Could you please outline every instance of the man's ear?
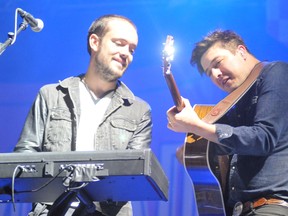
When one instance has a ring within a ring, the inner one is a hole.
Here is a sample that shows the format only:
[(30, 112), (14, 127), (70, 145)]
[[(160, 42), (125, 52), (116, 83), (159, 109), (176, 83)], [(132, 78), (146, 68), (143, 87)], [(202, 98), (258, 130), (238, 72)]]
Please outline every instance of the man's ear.
[(89, 43), (91, 48), (91, 52), (93, 50), (94, 52), (98, 51), (99, 47), (100, 41), (99, 37), (95, 34), (91, 34), (89, 38)]
[(247, 57), (247, 50), (245, 46), (243, 45), (239, 45), (237, 48), (237, 50), (243, 58), (245, 61)]
[(247, 51), (245, 46), (243, 45), (238, 45), (237, 50), (242, 56), (246, 54)]

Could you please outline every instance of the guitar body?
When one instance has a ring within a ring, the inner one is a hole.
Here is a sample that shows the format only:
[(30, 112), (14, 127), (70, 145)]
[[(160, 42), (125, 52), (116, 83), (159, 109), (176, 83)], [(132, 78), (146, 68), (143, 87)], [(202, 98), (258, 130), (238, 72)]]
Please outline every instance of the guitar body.
[[(199, 216), (210, 216), (214, 215), (221, 216), (226, 216), (223, 195), (225, 184), (227, 169), (227, 161), (222, 160), (222, 156), (216, 157), (213, 151), (213, 144), (210, 145), (209, 141), (192, 133), (188, 133), (186, 136), (183, 155), (184, 162), (185, 168), (191, 180), (194, 187), (196, 202), (198, 210)], [(200, 118), (203, 118), (214, 106), (195, 105), (194, 109)]]

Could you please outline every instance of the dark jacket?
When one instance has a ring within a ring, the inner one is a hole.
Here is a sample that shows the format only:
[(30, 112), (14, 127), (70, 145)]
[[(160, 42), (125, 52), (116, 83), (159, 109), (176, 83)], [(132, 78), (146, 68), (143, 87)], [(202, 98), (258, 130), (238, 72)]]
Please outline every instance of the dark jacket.
[(231, 148), (230, 156), (232, 156), (230, 165), (229, 194), (229, 203), (231, 207), (238, 201), (244, 202), (251, 201), (263, 197), (271, 197), (283, 199), (288, 201), (288, 165), (287, 161), (288, 153), (288, 99), (287, 101), (288, 90), (287, 86), (288, 80), (288, 64), (283, 62), (271, 62), (263, 68), (262, 72), (253, 86), (228, 114), (226, 120), (228, 124), (217, 124), (216, 126), (220, 143)]

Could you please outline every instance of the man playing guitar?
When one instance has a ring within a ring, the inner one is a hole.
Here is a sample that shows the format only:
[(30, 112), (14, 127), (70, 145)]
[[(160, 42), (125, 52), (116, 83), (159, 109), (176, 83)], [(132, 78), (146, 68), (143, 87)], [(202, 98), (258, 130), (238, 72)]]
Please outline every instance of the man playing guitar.
[[(209, 141), (217, 155), (229, 155), (230, 161), (226, 187), (227, 191), (227, 198), (225, 202), (226, 211), (221, 215), (288, 215), (288, 165), (287, 161), (288, 153), (288, 102), (287, 98), (288, 92), (288, 63), (276, 61), (265, 64), (256, 80), (223, 117), (215, 122), (206, 121), (202, 119), (192, 107), (188, 99), (182, 98), (183, 108), (179, 111), (175, 105), (167, 111), (168, 123), (168, 128), (176, 132), (192, 133)], [(217, 87), (231, 94), (242, 86), (255, 68), (262, 64), (249, 50), (241, 37), (232, 31), (217, 30), (209, 34), (196, 44), (192, 53), (191, 64), (196, 66), (201, 74), (206, 74)], [(185, 164), (188, 157), (184, 154), (187, 143), (177, 149), (177, 157), (180, 162)]]

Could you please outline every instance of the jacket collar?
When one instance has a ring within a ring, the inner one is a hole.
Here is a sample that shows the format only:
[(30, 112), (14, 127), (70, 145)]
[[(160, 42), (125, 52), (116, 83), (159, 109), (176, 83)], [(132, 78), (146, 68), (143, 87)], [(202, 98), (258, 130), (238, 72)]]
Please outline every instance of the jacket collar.
[[(131, 105), (135, 99), (135, 95), (132, 92), (122, 81), (118, 80), (118, 81), (114, 96), (120, 98), (118, 99), (122, 98), (122, 100), (129, 102)], [(59, 85), (63, 88), (69, 89), (71, 90), (75, 90), (79, 91), (79, 81), (84, 77), (84, 73), (80, 75), (75, 77), (69, 77), (63, 80), (64, 81), (59, 81)]]

